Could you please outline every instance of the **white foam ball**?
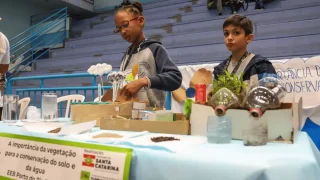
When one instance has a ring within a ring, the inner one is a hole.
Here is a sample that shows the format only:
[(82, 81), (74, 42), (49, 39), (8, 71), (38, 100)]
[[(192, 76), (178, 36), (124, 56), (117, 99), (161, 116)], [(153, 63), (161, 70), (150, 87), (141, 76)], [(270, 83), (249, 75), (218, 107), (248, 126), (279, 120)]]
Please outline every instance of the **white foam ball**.
[(92, 75), (97, 75), (98, 69), (93, 69), (92, 71)]
[(93, 75), (93, 71), (97, 68), (95, 67), (97, 66), (94, 65), (90, 66), (90, 68), (86, 71), (90, 74)]
[(98, 70), (98, 75), (101, 76), (104, 74), (104, 70), (105, 69), (101, 68), (99, 69)]
[(102, 66), (101, 62), (100, 64), (99, 62), (96, 66), (97, 68), (101, 68)]

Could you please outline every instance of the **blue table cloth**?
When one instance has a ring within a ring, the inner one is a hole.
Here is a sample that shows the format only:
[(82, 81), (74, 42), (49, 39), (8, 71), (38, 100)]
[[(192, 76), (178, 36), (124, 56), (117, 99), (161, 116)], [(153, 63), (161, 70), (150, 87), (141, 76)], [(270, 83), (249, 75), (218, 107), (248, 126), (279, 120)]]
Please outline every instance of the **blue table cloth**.
[[(220, 145), (214, 144), (204, 144), (193, 147), (186, 148), (184, 151), (172, 152), (162, 149), (156, 149), (153, 147), (143, 147), (131, 145), (126, 143), (118, 144), (118, 146), (130, 147), (134, 150), (130, 172), (130, 179), (133, 180), (320, 180), (320, 155), (314, 144), (306, 133), (300, 132), (297, 136), (295, 143), (291, 144), (269, 143), (265, 146), (257, 147), (244, 147), (242, 141), (233, 141), (229, 144)], [(21, 127), (10, 126), (0, 123), (0, 132), (28, 135), (30, 134), (21, 131)], [(44, 134), (38, 134), (34, 133), (31, 135), (36, 136), (57, 139), (72, 140), (65, 137), (60, 137)], [(192, 135), (187, 138), (195, 138)]]

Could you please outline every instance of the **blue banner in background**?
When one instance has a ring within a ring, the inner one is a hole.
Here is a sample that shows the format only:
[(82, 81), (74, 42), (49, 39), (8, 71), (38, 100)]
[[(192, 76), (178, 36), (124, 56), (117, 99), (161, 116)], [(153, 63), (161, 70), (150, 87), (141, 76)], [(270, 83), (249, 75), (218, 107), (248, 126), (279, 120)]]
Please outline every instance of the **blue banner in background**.
[(320, 126), (312, 121), (312, 120), (308, 117), (305, 122), (304, 127), (303, 126), (302, 131), (306, 132), (310, 137), (311, 138), (318, 149), (320, 152)]

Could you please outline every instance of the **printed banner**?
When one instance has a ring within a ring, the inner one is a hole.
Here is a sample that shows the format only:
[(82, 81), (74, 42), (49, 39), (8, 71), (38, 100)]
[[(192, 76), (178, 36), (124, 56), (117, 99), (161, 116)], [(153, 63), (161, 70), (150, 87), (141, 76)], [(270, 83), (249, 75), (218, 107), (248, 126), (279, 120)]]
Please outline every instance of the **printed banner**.
[(47, 180), (67, 179), (74, 180), (78, 179), (83, 180), (128, 180), (132, 154), (132, 149), (82, 143), (68, 141), (43, 138), (11, 134), (4, 133), (0, 133), (0, 179)]
[(297, 101), (301, 96), (303, 100), (303, 107), (311, 107), (316, 106), (320, 104), (320, 92), (319, 94), (320, 86), (320, 56), (316, 56), (309, 59), (304, 60), (300, 58), (291, 59), (283, 63), (281, 62), (274, 62), (273, 65), (277, 72), (278, 77), (284, 81), (287, 94), (285, 98), (285, 102), (292, 102), (293, 100)]

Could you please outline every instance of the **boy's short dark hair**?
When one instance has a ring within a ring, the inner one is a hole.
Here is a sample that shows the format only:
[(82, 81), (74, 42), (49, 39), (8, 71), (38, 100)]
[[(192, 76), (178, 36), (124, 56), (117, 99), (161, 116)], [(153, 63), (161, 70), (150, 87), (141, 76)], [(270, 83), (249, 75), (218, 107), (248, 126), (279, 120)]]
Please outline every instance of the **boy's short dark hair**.
[(245, 16), (241, 16), (241, 15), (236, 14), (227, 18), (223, 24), (223, 28), (230, 25), (237, 26), (243, 29), (244, 30), (246, 35), (252, 34), (253, 32), (253, 28), (252, 21)]

